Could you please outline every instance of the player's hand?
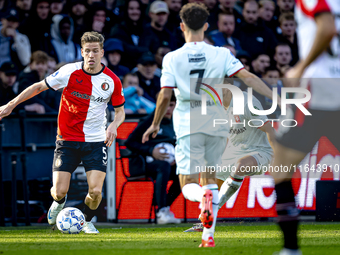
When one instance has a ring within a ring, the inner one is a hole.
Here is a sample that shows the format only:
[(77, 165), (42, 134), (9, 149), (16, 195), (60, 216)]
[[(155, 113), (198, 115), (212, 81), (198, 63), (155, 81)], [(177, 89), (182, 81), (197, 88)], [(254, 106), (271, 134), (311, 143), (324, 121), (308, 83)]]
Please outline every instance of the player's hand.
[(160, 127), (159, 126), (151, 125), (145, 132), (143, 135), (142, 139), (142, 143), (144, 143), (148, 141), (149, 141), (149, 137), (152, 133), (152, 138), (155, 138), (157, 135), (160, 129)]
[(1, 120), (5, 117), (11, 114), (11, 113), (13, 109), (13, 107), (12, 107), (8, 104), (1, 106), (0, 109), (0, 120)]
[(107, 145), (106, 146), (110, 147), (112, 144), (114, 140), (117, 136), (117, 128), (112, 124), (110, 124), (106, 131), (106, 140), (103, 142)]
[(163, 161), (167, 159), (168, 157), (169, 159), (169, 154), (167, 153), (165, 153), (165, 148), (163, 147), (158, 147), (153, 149), (152, 155), (155, 160), (161, 160)]

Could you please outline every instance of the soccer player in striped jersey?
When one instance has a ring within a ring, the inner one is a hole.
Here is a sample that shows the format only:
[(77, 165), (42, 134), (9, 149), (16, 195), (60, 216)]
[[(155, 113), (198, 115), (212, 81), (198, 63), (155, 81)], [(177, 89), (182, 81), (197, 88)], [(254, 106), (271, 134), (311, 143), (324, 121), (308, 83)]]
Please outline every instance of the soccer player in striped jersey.
[[(53, 186), (50, 191), (54, 200), (47, 215), (49, 224), (54, 226), (58, 214), (64, 207), (72, 173), (82, 161), (85, 168), (89, 190), (84, 202), (84, 212), (87, 221), (83, 231), (88, 234), (95, 234), (100, 233), (90, 221), (101, 201), (102, 186), (106, 175), (107, 161), (107, 146), (111, 146), (117, 134), (117, 129), (125, 119), (124, 106), (125, 101), (120, 80), (113, 72), (101, 63), (104, 52), (103, 47), (104, 39), (102, 35), (96, 32), (85, 32), (81, 39), (81, 51), (84, 61), (65, 65), (45, 79), (32, 85), (26, 89), (6, 105), (0, 107), (0, 120), (9, 115), (18, 104), (48, 89), (54, 90), (63, 89), (58, 118), (58, 126), (56, 146), (53, 163)], [(115, 108), (115, 118), (106, 130), (106, 111), (107, 105), (110, 100)]]

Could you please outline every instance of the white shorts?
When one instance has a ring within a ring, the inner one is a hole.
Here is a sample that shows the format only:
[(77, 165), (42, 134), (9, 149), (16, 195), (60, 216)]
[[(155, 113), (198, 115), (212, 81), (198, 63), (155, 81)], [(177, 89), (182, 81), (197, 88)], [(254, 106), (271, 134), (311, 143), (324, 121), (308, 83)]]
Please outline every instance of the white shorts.
[(201, 133), (197, 133), (182, 137), (177, 140), (177, 144), (175, 148), (175, 156), (177, 168), (177, 174), (188, 175), (193, 174), (197, 174), (205, 170), (207, 166), (212, 166), (216, 167), (221, 160), (221, 158), (226, 146), (227, 138), (223, 137), (212, 136)]
[(253, 152), (247, 153), (239, 155), (236, 156), (231, 158), (225, 159), (222, 158), (222, 163), (220, 168), (217, 169), (220, 171), (216, 171), (216, 178), (224, 181), (230, 176), (231, 172), (235, 172), (236, 170), (236, 164), (238, 160), (246, 156), (250, 156), (254, 157), (257, 162), (257, 164), (256, 169), (255, 167), (256, 172), (251, 172), (247, 173), (250, 170), (248, 169), (240, 169), (245, 171), (247, 176), (258, 175), (262, 175), (263, 170), (262, 166), (268, 166), (271, 162), (272, 158), (272, 154), (266, 151), (255, 151)]

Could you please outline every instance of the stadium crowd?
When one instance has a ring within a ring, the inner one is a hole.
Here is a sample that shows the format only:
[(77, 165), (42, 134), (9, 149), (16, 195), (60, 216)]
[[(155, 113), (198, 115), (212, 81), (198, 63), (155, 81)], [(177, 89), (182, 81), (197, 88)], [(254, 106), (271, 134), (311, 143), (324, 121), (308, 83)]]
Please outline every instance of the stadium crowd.
[[(150, 113), (154, 110), (156, 97), (160, 89), (160, 78), (163, 58), (165, 54), (184, 45), (184, 38), (179, 26), (179, 11), (186, 1), (178, 0), (153, 1), (145, 0), (69, 0), (18, 0), (14, 1), (0, 0), (0, 105), (5, 104), (28, 86), (52, 73), (66, 63), (81, 60), (80, 47), (80, 38), (85, 31), (97, 31), (105, 36), (105, 57), (101, 60), (122, 80), (126, 101), (125, 109), (127, 114), (141, 114)], [(294, 0), (247, 0), (189, 0), (189, 2), (203, 2), (210, 10), (209, 25), (205, 39), (206, 43), (228, 48), (244, 64), (245, 68), (262, 78), (269, 87), (283, 87), (280, 79), (288, 69), (298, 61), (296, 26), (294, 18)], [(28, 111), (41, 114), (53, 112), (57, 112), (60, 95), (55, 95), (46, 91), (36, 99), (28, 101), (20, 107)], [(265, 97), (260, 100), (265, 109), (271, 105)], [(242, 85), (234, 81), (234, 85)]]

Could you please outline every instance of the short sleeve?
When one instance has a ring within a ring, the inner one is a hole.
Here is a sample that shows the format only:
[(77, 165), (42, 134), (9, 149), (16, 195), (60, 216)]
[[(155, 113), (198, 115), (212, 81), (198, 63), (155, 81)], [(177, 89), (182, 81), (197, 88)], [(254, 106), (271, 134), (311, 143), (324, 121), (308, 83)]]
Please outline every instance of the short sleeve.
[(172, 55), (168, 54), (163, 58), (162, 68), (161, 83), (161, 88), (176, 88), (175, 76), (173, 71), (171, 67), (171, 56)]
[(231, 53), (229, 49), (223, 48), (223, 49), (227, 51), (226, 55), (226, 59), (225, 72), (229, 77), (231, 77), (237, 73), (244, 68), (243, 64)]
[(307, 15), (307, 16), (314, 17), (318, 14), (324, 12), (331, 12), (331, 10), (327, 0), (316, 0), (312, 1), (308, 0), (298, 0), (297, 3), (297, 5), (299, 5), (303, 13)]
[(75, 65), (76, 64), (67, 64), (52, 74), (45, 78), (46, 85), (51, 89), (56, 91), (67, 86), (68, 84), (69, 79), (72, 73), (77, 69)]
[[(257, 120), (261, 120), (263, 123), (264, 124), (268, 121), (268, 117), (265, 115), (257, 115), (251, 112), (249, 109), (248, 103), (247, 103), (245, 109), (245, 118), (249, 120), (253, 120), (252, 126), (253, 125), (258, 125), (262, 124), (258, 121), (254, 121)], [(263, 110), (263, 108), (260, 102), (256, 97), (252, 96), (253, 102), (253, 107), (258, 110)], [(245, 96), (246, 103), (247, 102), (248, 102), (247, 96)]]
[(115, 107), (120, 107), (124, 105), (125, 101), (124, 94), (121, 81), (120, 80), (116, 75), (114, 78), (113, 76), (114, 86), (114, 90), (111, 97), (112, 106)]

